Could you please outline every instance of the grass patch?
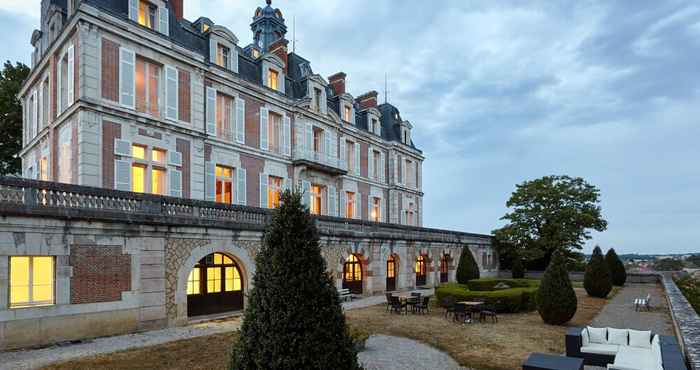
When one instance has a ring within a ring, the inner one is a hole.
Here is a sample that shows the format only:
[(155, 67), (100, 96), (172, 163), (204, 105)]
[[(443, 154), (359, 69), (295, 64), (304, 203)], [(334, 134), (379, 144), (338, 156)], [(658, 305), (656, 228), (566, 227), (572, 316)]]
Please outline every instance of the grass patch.
[(689, 276), (686, 276), (678, 279), (674, 279), (676, 284), (697, 313), (700, 314), (700, 283), (695, 279)]

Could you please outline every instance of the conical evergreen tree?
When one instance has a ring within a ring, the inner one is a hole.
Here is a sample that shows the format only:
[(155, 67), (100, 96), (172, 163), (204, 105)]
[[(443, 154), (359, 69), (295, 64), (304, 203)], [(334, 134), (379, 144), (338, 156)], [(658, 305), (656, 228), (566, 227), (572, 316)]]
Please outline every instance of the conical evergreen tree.
[(468, 246), (464, 246), (459, 260), (456, 274), (457, 280), (460, 284), (466, 284), (470, 280), (475, 279), (479, 279), (480, 275), (479, 268)]
[(281, 206), (274, 214), (271, 224), (265, 232), (261, 249), (256, 258), (256, 270), (246, 309), (239, 340), (234, 347), (230, 369), (358, 369), (357, 354), (347, 329), (338, 294), (326, 269), (326, 264), (320, 253), (318, 232), (307, 210), (301, 203), (301, 194), (285, 191), (281, 198)]
[(623, 263), (615, 252), (614, 248), (610, 248), (606, 254), (605, 261), (611, 273), (612, 283), (615, 286), (622, 286), (625, 284), (627, 276), (625, 268)]
[(568, 272), (566, 268), (566, 261), (560, 252), (555, 252), (552, 257), (541, 282), (536, 295), (537, 307), (539, 313), (545, 323), (553, 325), (560, 325), (569, 321), (575, 315), (577, 308), (577, 298), (569, 278)]
[(596, 246), (594, 249), (590, 260), (586, 267), (584, 278), (584, 287), (590, 297), (606, 298), (612, 288), (612, 282), (609, 269), (602, 254), (600, 247)]

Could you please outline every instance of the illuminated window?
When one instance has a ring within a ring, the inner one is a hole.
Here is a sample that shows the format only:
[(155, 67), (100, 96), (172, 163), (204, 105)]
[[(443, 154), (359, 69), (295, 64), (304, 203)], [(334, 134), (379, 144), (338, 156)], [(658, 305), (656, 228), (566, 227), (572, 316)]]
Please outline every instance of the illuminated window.
[(356, 217), (355, 210), (355, 193), (353, 192), (346, 192), (346, 217), (349, 218), (354, 218)]
[(159, 100), (159, 89), (160, 83), (161, 67), (142, 58), (136, 57), (135, 76), (136, 111), (150, 114), (156, 117), (160, 117)]
[(268, 82), (267, 80), (268, 87), (274, 90), (278, 90), (278, 76), (279, 76), (278, 72), (272, 69), (269, 69), (268, 74)]
[(348, 171), (354, 171), (355, 165), (355, 146), (354, 142), (348, 141), (346, 141), (346, 150), (345, 157), (347, 161), (347, 167)]
[(228, 141), (233, 141), (233, 123), (231, 120), (234, 101), (231, 97), (221, 94), (217, 94), (216, 104), (217, 104), (216, 114), (217, 136)]
[(148, 28), (155, 29), (156, 23), (157, 7), (149, 2), (142, 0), (139, 3), (138, 23)]
[(216, 64), (222, 67), (226, 68), (229, 66), (230, 50), (229, 48), (219, 44), (217, 45)]
[(270, 112), (268, 118), (268, 147), (270, 151), (277, 153), (281, 153), (281, 135), (280, 135), (282, 127), (282, 117), (278, 114)]
[(207, 293), (214, 293), (221, 292), (221, 267), (207, 267)]
[(151, 172), (151, 194), (164, 195), (165, 193), (165, 170), (157, 168), (153, 168)]
[(272, 209), (274, 208), (278, 208), (280, 204), (280, 196), (282, 191), (283, 183), (283, 178), (272, 176), (268, 176), (268, 208)]
[(132, 164), (132, 191), (135, 192), (141, 193), (145, 192), (146, 186), (146, 178), (145, 174), (146, 170), (145, 166), (138, 164)]
[(314, 151), (315, 153), (319, 153), (320, 154), (324, 152), (323, 150), (324, 144), (324, 130), (320, 128), (314, 127), (313, 129)]
[(237, 268), (233, 266), (229, 267), (225, 267), (225, 291), (229, 292), (230, 291), (241, 291), (241, 279), (240, 274)]
[(390, 255), (387, 260), (387, 277), (390, 278), (394, 278), (396, 273), (395, 268), (395, 260), (393, 255)]
[(322, 208), (322, 187), (318, 185), (312, 185), (311, 188), (310, 197), (311, 205), (310, 210), (311, 214), (320, 215)]
[(191, 270), (191, 271), (188, 277), (187, 284), (187, 294), (190, 295), (196, 294), (200, 294), (200, 268), (196, 267)]
[(316, 112), (320, 112), (321, 110), (321, 106), (322, 102), (321, 101), (322, 97), (321, 93), (322, 94), (321, 90), (318, 88), (314, 88), (314, 100), (313, 105), (314, 103), (314, 109)]
[(10, 307), (17, 307), (43, 305), (49, 305), (54, 303), (54, 257), (42, 256), (10, 256)]
[(160, 149), (152, 148), (149, 155), (147, 146), (134, 144), (132, 146), (132, 157), (134, 161), (132, 164), (131, 173), (132, 191), (142, 193), (149, 192), (153, 194), (162, 195), (166, 195), (166, 169), (160, 166), (165, 166), (167, 151)]
[(138, 159), (145, 160), (146, 156), (145, 154), (146, 150), (145, 146), (133, 145), (132, 148), (132, 157), (136, 159)]
[(230, 204), (233, 202), (233, 169), (228, 167), (220, 166), (216, 165), (216, 202)]
[(379, 222), (381, 219), (381, 199), (377, 197), (373, 197), (372, 200), (372, 206), (371, 213), (370, 217), (371, 221)]
[(210, 26), (208, 24), (204, 23), (202, 25), (202, 32), (207, 32), (209, 30)]
[(161, 164), (165, 164), (166, 158), (165, 159), (166, 151), (159, 149), (152, 149), (151, 153), (152, 161)]
[(347, 106), (344, 106), (343, 116), (343, 120), (347, 122), (351, 122), (351, 107), (346, 105)]
[(344, 266), (344, 277), (345, 281), (358, 281), (362, 280), (361, 273), (361, 264), (359, 259), (354, 255), (350, 255), (346, 260)]
[(421, 255), (422, 256), (417, 257), (415, 266), (415, 270), (416, 274), (423, 275), (425, 275), (426, 272), (425, 257)]
[(39, 179), (44, 181), (48, 181), (49, 180), (48, 167), (48, 159), (46, 156), (42, 156), (39, 163)]

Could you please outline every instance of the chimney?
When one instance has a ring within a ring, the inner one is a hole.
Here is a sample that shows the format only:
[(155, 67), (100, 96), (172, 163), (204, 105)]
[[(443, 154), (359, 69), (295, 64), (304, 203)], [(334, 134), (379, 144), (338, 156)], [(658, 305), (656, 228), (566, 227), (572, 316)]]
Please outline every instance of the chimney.
[(289, 41), (284, 38), (281, 38), (274, 42), (269, 45), (269, 51), (273, 54), (280, 58), (284, 63), (284, 70), (285, 74), (288, 74), (288, 51), (287, 47)]
[(346, 74), (343, 72), (339, 72), (328, 77), (329, 83), (335, 95), (340, 95), (346, 92), (345, 86), (345, 82)]
[(183, 0), (170, 0), (170, 3), (173, 11), (176, 17), (176, 19), (181, 20), (183, 19)]
[(372, 90), (372, 91), (366, 93), (359, 96), (355, 99), (356, 101), (359, 105), (360, 106), (360, 110), (363, 110), (368, 108), (377, 107), (377, 97), (378, 93), (376, 91)]

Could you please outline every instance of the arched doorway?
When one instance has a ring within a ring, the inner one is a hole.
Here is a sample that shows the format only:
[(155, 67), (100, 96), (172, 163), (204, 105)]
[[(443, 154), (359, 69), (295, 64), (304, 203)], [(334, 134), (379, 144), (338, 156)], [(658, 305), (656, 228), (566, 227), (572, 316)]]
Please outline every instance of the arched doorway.
[(397, 259), (393, 253), (387, 258), (386, 273), (386, 291), (392, 291), (396, 290), (397, 263)]
[(450, 256), (445, 254), (444, 253), (441, 257), (440, 262), (440, 283), (444, 283), (448, 282), (448, 274), (449, 260)]
[(426, 284), (426, 257), (423, 255), (419, 255), (416, 260), (415, 266), (416, 280), (416, 286), (421, 286)]
[(355, 254), (350, 254), (344, 263), (343, 268), (343, 281), (342, 286), (344, 289), (348, 289), (354, 294), (362, 294), (362, 272), (361, 261)]
[(230, 257), (221, 253), (213, 253), (204, 257), (193, 267), (188, 276), (187, 283), (187, 316), (198, 316), (238, 310), (243, 310), (243, 281), (241, 271), (237, 263)]

